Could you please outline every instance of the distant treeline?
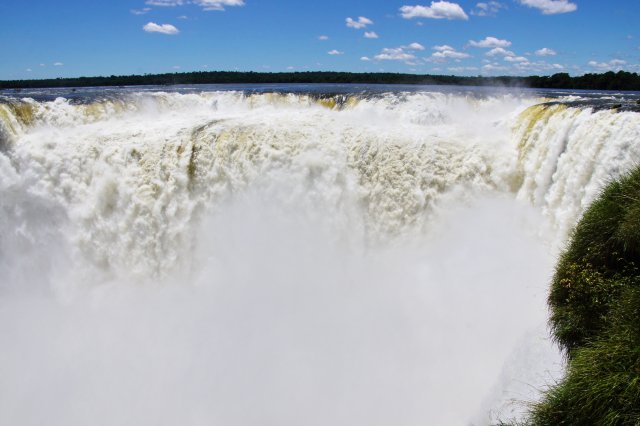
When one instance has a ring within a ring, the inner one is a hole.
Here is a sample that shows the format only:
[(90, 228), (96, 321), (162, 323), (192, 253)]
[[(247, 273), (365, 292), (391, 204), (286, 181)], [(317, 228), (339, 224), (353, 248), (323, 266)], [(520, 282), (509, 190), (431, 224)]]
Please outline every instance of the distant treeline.
[(280, 84), (292, 83), (367, 84), (449, 85), (490, 86), (599, 90), (629, 90), (640, 91), (640, 75), (623, 71), (598, 74), (587, 74), (577, 77), (572, 77), (566, 73), (559, 73), (549, 76), (539, 76), (517, 77), (511, 76), (489, 77), (467, 77), (448, 75), (427, 75), (388, 73), (308, 72), (271, 73), (216, 71), (214, 72), (200, 72), (114, 76), (46, 79), (42, 80), (26, 80), (0, 81), (0, 89), (40, 88), (107, 86), (164, 85), (205, 84), (244, 84), (248, 83), (263, 84), (273, 83)]

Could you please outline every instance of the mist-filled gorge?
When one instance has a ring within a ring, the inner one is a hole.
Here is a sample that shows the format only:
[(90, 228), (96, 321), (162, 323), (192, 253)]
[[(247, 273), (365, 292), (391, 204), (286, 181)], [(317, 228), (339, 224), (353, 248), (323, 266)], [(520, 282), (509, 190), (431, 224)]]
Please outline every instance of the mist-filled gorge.
[(638, 112), (608, 106), (628, 101), (621, 95), (429, 88), (412, 92), (271, 92), (186, 90), (167, 92), (156, 89), (62, 94), (53, 90), (0, 98), (0, 424), (107, 425), (352, 425), (485, 424), (523, 416), (529, 403), (563, 374), (564, 361), (548, 334), (546, 301), (554, 264), (580, 216), (608, 182), (630, 170), (640, 159)]

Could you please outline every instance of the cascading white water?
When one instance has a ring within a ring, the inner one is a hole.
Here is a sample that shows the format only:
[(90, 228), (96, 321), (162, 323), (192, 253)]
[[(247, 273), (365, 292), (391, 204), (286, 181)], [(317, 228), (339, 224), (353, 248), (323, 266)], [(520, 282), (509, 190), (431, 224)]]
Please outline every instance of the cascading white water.
[(525, 407), (510, 400), (527, 401), (560, 370), (560, 359), (545, 335), (545, 297), (556, 248), (604, 182), (631, 168), (638, 157), (639, 114), (537, 104), (537, 99), (506, 94), (482, 97), (432, 92), (365, 97), (221, 92), (180, 94), (148, 91), (77, 105), (62, 98), (47, 102), (27, 99), (0, 104), (0, 424), (135, 425), (453, 424), (484, 423), (521, 413)]
[(515, 133), (515, 140), (519, 141), (518, 170), (522, 175), (523, 183), (518, 192), (518, 197), (540, 207), (553, 221), (561, 238), (567, 235), (573, 225), (606, 184), (638, 165), (640, 158), (640, 115), (636, 112), (618, 112), (612, 109), (594, 112), (590, 109), (568, 108), (562, 105), (550, 106), (539, 105), (531, 108), (522, 115), (521, 124)]

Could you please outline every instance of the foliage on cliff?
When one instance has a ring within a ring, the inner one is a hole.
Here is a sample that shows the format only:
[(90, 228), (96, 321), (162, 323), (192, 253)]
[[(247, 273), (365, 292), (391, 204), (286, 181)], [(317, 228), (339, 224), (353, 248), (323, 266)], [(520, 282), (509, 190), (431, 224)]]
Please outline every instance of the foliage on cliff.
[(588, 210), (574, 231), (571, 242), (558, 263), (549, 298), (552, 330), (557, 341), (566, 353), (568, 361), (567, 373), (563, 380), (547, 392), (543, 401), (535, 406), (530, 421), (531, 425), (640, 425), (640, 269), (640, 167), (620, 180), (610, 184)]

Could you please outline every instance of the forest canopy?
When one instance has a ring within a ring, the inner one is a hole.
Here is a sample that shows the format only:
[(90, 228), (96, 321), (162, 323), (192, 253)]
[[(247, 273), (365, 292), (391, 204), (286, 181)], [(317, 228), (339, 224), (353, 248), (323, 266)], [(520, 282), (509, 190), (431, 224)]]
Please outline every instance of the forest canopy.
[(448, 85), (483, 86), (496, 86), (544, 88), (599, 90), (617, 90), (640, 91), (640, 75), (624, 71), (585, 75), (573, 77), (566, 73), (559, 73), (549, 76), (529, 76), (525, 77), (507, 76), (490, 77), (478, 76), (428, 75), (390, 73), (359, 73), (337, 72), (288, 72), (276, 73), (220, 71), (199, 72), (112, 76), (1, 81), (0, 89), (76, 87), (198, 84), (267, 84), (271, 83), (282, 84), (292, 83), (365, 84)]

